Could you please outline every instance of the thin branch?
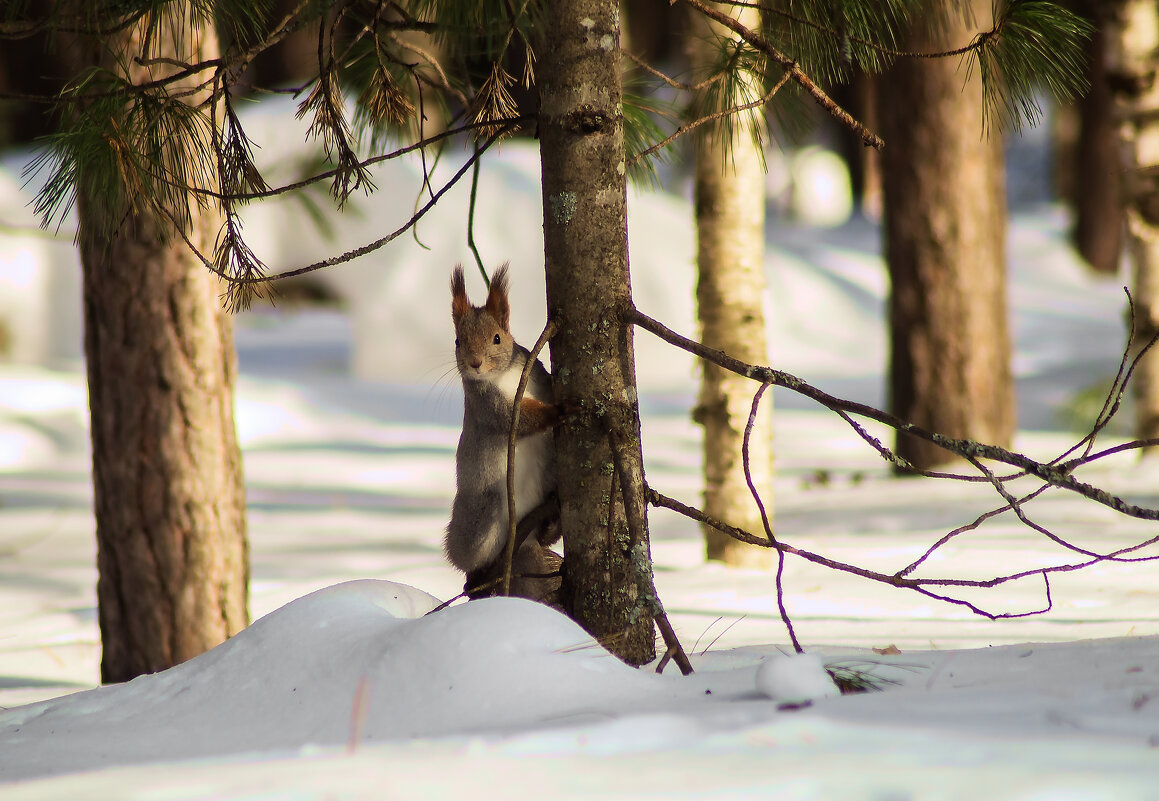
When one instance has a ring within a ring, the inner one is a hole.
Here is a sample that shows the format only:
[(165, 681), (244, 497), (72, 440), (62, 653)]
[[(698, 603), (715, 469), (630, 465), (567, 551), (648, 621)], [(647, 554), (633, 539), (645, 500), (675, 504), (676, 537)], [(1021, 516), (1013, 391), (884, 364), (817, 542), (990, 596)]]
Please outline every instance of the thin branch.
[(721, 71), (698, 83), (691, 84), (678, 81), (657, 69), (630, 51), (621, 48), (621, 54), (633, 62), (636, 66), (660, 80), (672, 88), (687, 92), (698, 92), (722, 80), (726, 73)]
[[(933, 443), (961, 457), (987, 459), (1009, 465), (1061, 488), (1068, 490), (1108, 507), (1126, 516), (1146, 520), (1159, 520), (1159, 510), (1130, 503), (1102, 489), (1076, 479), (1071, 473), (1078, 465), (1072, 462), (1062, 465), (1041, 462), (997, 446), (937, 434), (871, 406), (835, 397), (816, 388), (794, 375), (768, 367), (751, 365), (681, 335), (632, 307), (627, 313), (628, 319), (637, 326), (678, 347), (714, 363), (725, 369), (753, 380), (785, 388), (811, 399), (831, 410), (845, 412), (872, 420)], [(1142, 447), (1143, 441), (1136, 441), (1134, 447)]]
[[(229, 195), (204, 188), (182, 187), (194, 194), (220, 200), (225, 199), (245, 201), (266, 199), (302, 189), (334, 177), (338, 173), (338, 169), (331, 169), (314, 174), (307, 178), (259, 192), (248, 192)], [(450, 138), (482, 127), (479, 123), (465, 123), (457, 127), (448, 129), (388, 153), (378, 155), (359, 161), (359, 166), (364, 168), (372, 166), (407, 155), (416, 151), (422, 152), (425, 148)], [(512, 127), (521, 124), (532, 118), (526, 116), (521, 116), (508, 119), (507, 124)], [(479, 154), (475, 154), (468, 163), (473, 164)], [(487, 141), (484, 146), (489, 146), (493, 141)]]
[(521, 404), (533, 369), (543, 348), (560, 327), (557, 318), (548, 321), (528, 356), (521, 373), (514, 397), (506, 454), (506, 484), (508, 519), (509, 525), (504, 557), (504, 570), (502, 578), (502, 592), (504, 596), (510, 595), (510, 588), (514, 555), (516, 547), (516, 533), (515, 458), (518, 425), (521, 411)]
[(664, 139), (628, 159), (628, 166), (632, 165), (655, 152), (671, 144), (674, 140), (707, 123), (762, 106), (771, 100), (789, 80), (790, 75), (786, 72), (771, 89), (759, 99), (715, 112), (680, 126), (674, 132)]
[[(466, 173), (480, 156), (502, 133), (492, 136), (479, 151), (468, 158), (462, 167), (402, 226), (389, 234), (377, 240), (334, 257), (328, 258), (293, 270), (250, 278), (240, 278), (230, 275), (223, 271), (200, 250), (183, 232), (179, 231), (188, 248), (202, 263), (210, 271), (231, 283), (264, 283), (305, 274), (350, 261), (377, 250), (412, 228)], [(175, 220), (171, 213), (166, 212), (171, 218)]]
[[(636, 579), (638, 593), (642, 601), (648, 604), (654, 621), (666, 645), (667, 652), (680, 668), (683, 675), (693, 674), (693, 667), (668, 619), (665, 609), (657, 594), (647, 553), (647, 538), (645, 529), (647, 498), (645, 494), (633, 492), (634, 482), (627, 480), (633, 469), (628, 457), (627, 445), (608, 427), (606, 431), (613, 458), (613, 481), (618, 473), (621, 477), (620, 489), (631, 545), (630, 559), (631, 567)], [(609, 516), (609, 532), (612, 522)], [(643, 560), (648, 558), (647, 568)]]
[[(670, 509), (693, 520), (710, 526), (741, 541), (764, 547), (772, 547), (820, 566), (899, 588), (918, 591), (930, 597), (965, 606), (981, 616), (992, 619), (1040, 614), (1045, 610), (1026, 613), (991, 613), (961, 600), (934, 594), (926, 588), (935, 587), (989, 588), (1035, 576), (1078, 571), (1105, 560), (1101, 558), (1093, 558), (1079, 562), (1058, 564), (1044, 568), (1036, 568), (985, 579), (913, 578), (896, 573), (888, 574), (850, 564), (813, 552), (795, 547), (780, 540), (770, 543), (766, 537), (758, 537), (714, 518), (695, 507), (690, 506), (648, 487), (645, 493), (651, 505)], [(1159, 539), (1159, 535), (1116, 551), (1110, 556), (1118, 556), (1157, 544)], [(1159, 561), (1158, 555), (1139, 558), (1133, 561)]]
[[(900, 576), (907, 576), (927, 561), (935, 552), (957, 536), (966, 532), (975, 530), (985, 521), (1004, 513), (1010, 509), (1010, 505), (1008, 504), (983, 513), (970, 522), (952, 530), (944, 535), (914, 561), (896, 574)], [(1052, 486), (1044, 483), (1036, 490), (1019, 499), (1020, 503), (1025, 503), (1033, 499)]]

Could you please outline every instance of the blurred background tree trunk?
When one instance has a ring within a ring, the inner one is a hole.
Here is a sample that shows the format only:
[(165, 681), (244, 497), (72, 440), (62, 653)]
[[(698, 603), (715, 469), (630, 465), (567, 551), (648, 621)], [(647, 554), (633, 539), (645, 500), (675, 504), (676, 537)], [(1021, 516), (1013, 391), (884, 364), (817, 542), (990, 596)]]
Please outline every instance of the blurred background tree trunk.
[[(1122, 162), (1128, 235), (1127, 248), (1133, 271), (1132, 279), (1138, 342), (1144, 344), (1159, 331), (1159, 76), (1159, 9), (1153, 0), (1116, 0), (1107, 4), (1110, 20), (1107, 30), (1111, 80), (1115, 88), (1122, 143)], [(1136, 438), (1147, 439), (1159, 437), (1159, 353), (1153, 349), (1142, 360), (1133, 378), (1136, 404)]]
[(1090, 84), (1088, 91), (1077, 103), (1078, 129), (1073, 161), (1074, 168), (1073, 185), (1070, 192), (1075, 210), (1074, 242), (1084, 260), (1097, 272), (1113, 275), (1118, 272), (1123, 249), (1124, 227), (1124, 211), (1120, 176), (1122, 171), (1120, 134), (1108, 68), (1108, 21), (1114, 4), (1101, 0), (1082, 0), (1080, 11), (1098, 26), (1087, 44), (1087, 73)]
[[(892, 283), (889, 316), (891, 343), (889, 410), (903, 419), (947, 436), (973, 439), (1009, 447), (1016, 426), (1005, 286), (1005, 202), (1001, 138), (983, 130), (983, 99), (976, 69), (966, 82), (958, 59), (900, 59), (879, 82), (879, 125), (887, 145), (882, 154), (886, 257)], [(958, 13), (947, 13), (943, 25), (928, 17), (918, 22), (902, 49), (914, 51), (942, 51), (963, 45), (992, 24), (990, 0), (973, 0), (974, 24), (966, 24)], [(949, 462), (953, 455), (933, 444), (899, 433), (897, 452), (922, 470)]]
[[(695, 208), (697, 232), (697, 310), (701, 342), (749, 363), (763, 365), (769, 363), (764, 307), (765, 170), (760, 138), (758, 111), (735, 115), (730, 130), (721, 124), (701, 126), (695, 141)], [(764, 530), (760, 512), (748, 488), (740, 452), (756, 386), (751, 380), (703, 362), (699, 396), (693, 419), (703, 425), (704, 512), (759, 536)], [(771, 519), (773, 511), (772, 393), (765, 396), (751, 434), (749, 463), (752, 479)], [(772, 550), (749, 545), (704, 525), (706, 558), (739, 567), (769, 567), (772, 563)], [(695, 73), (706, 76), (719, 60), (717, 38), (730, 36), (724, 27), (697, 14), (688, 34)], [(734, 80), (751, 90), (742, 96), (725, 98), (725, 105), (736, 105), (761, 97), (760, 77), (747, 72)], [(732, 9), (734, 17), (753, 30), (760, 29), (760, 13), (755, 9)], [(702, 114), (712, 110), (699, 103)]]

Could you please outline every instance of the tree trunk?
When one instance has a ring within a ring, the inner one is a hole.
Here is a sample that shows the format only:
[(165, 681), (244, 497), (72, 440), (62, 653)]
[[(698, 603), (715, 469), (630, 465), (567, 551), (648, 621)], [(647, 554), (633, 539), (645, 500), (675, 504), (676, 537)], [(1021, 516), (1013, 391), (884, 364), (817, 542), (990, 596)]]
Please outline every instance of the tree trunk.
[[(98, 603), (103, 650), (102, 682), (118, 682), (175, 665), (217, 645), (247, 625), (248, 558), (245, 532), (242, 464), (233, 421), (235, 363), (230, 322), (219, 305), (220, 286), (168, 225), (149, 213), (126, 212), (110, 238), (101, 216), (116, 212), (80, 192), (79, 216), (98, 553)], [(161, 24), (154, 34), (161, 55), (182, 59), (211, 57), (217, 48), (211, 32), (187, 26), (180, 28), (201, 41), (173, 42), (173, 28)], [(191, 238), (211, 250), (215, 219), (193, 204)], [(135, 29), (108, 46), (125, 54), (124, 63), (140, 51), (142, 30)]]
[[(941, 434), (1009, 446), (1015, 428), (1015, 405), (1011, 374), (1005, 286), (1003, 165), (999, 139), (988, 140), (982, 128), (982, 96), (976, 70), (966, 81), (958, 59), (900, 59), (880, 82), (880, 123), (885, 143), (882, 165), (886, 250), (892, 284), (890, 303), (891, 350), (889, 407), (896, 416)], [(990, 0), (973, 0), (977, 28), (965, 25), (957, 15), (936, 32), (914, 29), (904, 50), (937, 51), (959, 46), (991, 23)], [(897, 452), (919, 469), (928, 469), (953, 460), (951, 453), (922, 440), (899, 433)]]
[(619, 9), (615, 0), (559, 0), (548, 5), (544, 47), (539, 62), (541, 160), (548, 315), (562, 325), (550, 344), (557, 397), (582, 404), (582, 409), (560, 428), (556, 440), (562, 527), (565, 550), (563, 600), (572, 617), (620, 658), (631, 664), (642, 664), (654, 658), (654, 595), (643, 488), (643, 473), (633, 351), (633, 330), (623, 317), (632, 304), (627, 253), (625, 161), (619, 54)]
[[(702, 343), (754, 365), (769, 362), (763, 303), (766, 286), (764, 271), (765, 188), (762, 156), (753, 136), (756, 119), (741, 113), (730, 131), (707, 124), (696, 139), (695, 200), (697, 231), (697, 304)], [(694, 419), (703, 425), (704, 511), (717, 519), (758, 534), (764, 531), (761, 515), (747, 484), (742, 457), (742, 444), (756, 385), (750, 380), (705, 362)], [(772, 404), (769, 393), (762, 404), (750, 437), (749, 465), (752, 479), (771, 520), (773, 503)], [(740, 567), (769, 567), (772, 563), (772, 550), (745, 544), (709, 526), (702, 526), (707, 558)], [(693, 59), (704, 69), (714, 65), (717, 48), (713, 36), (725, 29), (697, 14), (692, 34)], [(736, 9), (739, 20), (752, 29), (760, 28), (760, 13), (754, 9)], [(750, 101), (754, 97), (732, 98), (729, 103)], [(748, 82), (757, 83), (757, 77), (749, 75)]]
[[(1159, 12), (1153, 0), (1121, 0), (1114, 5), (1108, 41), (1111, 52), (1111, 71), (1117, 91), (1119, 114), (1128, 237), (1127, 247), (1133, 270), (1133, 289), (1137, 343), (1143, 345), (1159, 332), (1159, 78)], [(1159, 438), (1159, 354), (1153, 348), (1140, 362), (1133, 378), (1136, 403), (1135, 436), (1142, 439)]]
[(1124, 215), (1120, 177), (1121, 164), (1121, 143), (1107, 67), (1107, 5), (1101, 0), (1087, 0), (1082, 11), (1100, 23), (1087, 45), (1090, 87), (1079, 103), (1079, 131), (1074, 156), (1075, 245), (1084, 259), (1097, 272), (1113, 275), (1118, 271), (1123, 248)]

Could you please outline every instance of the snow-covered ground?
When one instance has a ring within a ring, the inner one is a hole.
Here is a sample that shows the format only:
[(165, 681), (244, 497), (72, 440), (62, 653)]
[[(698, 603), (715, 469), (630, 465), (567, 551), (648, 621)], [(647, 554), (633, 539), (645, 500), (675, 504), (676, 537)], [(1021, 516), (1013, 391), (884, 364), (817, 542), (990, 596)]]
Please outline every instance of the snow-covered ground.
[[(253, 569), (250, 630), (178, 669), (97, 690), (99, 653), (83, 372), (76, 363), (0, 367), (0, 708), (0, 799), (437, 798), (912, 798), (1139, 799), (1159, 797), (1159, 600), (1150, 563), (1105, 565), (1055, 577), (1050, 614), (995, 622), (921, 596), (789, 559), (785, 578), (787, 607), (810, 657), (789, 659), (770, 574), (704, 565), (696, 526), (662, 509), (650, 517), (659, 593), (698, 671), (690, 678), (629, 669), (608, 656), (567, 619), (527, 602), (496, 599), (422, 615), (462, 585), (441, 556), (440, 537), (449, 510), (460, 398), (452, 370), (446, 282), (449, 253), (410, 263), (414, 253), (351, 270), (380, 305), (375, 319), (330, 309), (256, 310), (239, 317), (239, 430), (244, 445)], [(949, 530), (997, 504), (986, 487), (893, 477), (839, 419), (779, 390), (775, 395), (778, 535), (797, 546), (866, 567), (897, 571)], [(1023, 430), (1016, 446), (1039, 458), (1061, 452), (1074, 438), (1059, 425), (1078, 394), (1113, 373), (1121, 346), (1123, 298), (1119, 284), (1088, 278), (1065, 243), (1063, 216), (1050, 207), (1021, 207), (1011, 221), (1010, 285)], [(857, 219), (827, 231), (769, 225), (772, 362), (840, 395), (882, 402), (884, 278), (875, 227)], [(689, 234), (691, 211), (679, 194), (633, 198), (633, 260), (639, 305), (655, 317), (680, 321), (691, 305)], [(692, 502), (698, 498), (699, 432), (688, 420), (695, 376), (652, 358), (642, 397), (647, 475), (657, 490)], [(925, 575), (980, 578), (1071, 560), (1072, 556), (1005, 515), (956, 540), (929, 560)], [(1081, 546), (1103, 551), (1154, 532), (1091, 503), (1055, 492), (1027, 508), (1037, 521)], [(491, 179), (492, 207), (532, 209), (539, 205), (526, 151), (508, 144)], [(1159, 504), (1159, 471), (1119, 456), (1087, 469), (1084, 477), (1142, 503)], [(1040, 579), (962, 595), (993, 612), (1026, 612), (1045, 604)], [(882, 691), (835, 698), (820, 663), (873, 676)], [(538, 222), (523, 219), (516, 233), (495, 214), (476, 233), (494, 257)], [(542, 323), (541, 298), (515, 307), (522, 339)], [(534, 264), (516, 264), (517, 288), (534, 296)]]

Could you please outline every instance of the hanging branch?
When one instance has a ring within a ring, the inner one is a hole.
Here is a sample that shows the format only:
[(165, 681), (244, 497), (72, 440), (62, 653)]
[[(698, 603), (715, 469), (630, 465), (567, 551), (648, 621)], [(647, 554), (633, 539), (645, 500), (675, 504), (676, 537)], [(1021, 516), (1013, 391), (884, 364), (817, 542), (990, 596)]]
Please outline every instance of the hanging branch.
[[(474, 225), (477, 195), (481, 164), (477, 159), (472, 170), (472, 175), (469, 200), (467, 227), (467, 243), (469, 248), (474, 256), (478, 268), (488, 289), (490, 288), (490, 280), (474, 239)], [(517, 404), (521, 394), (517, 394), (516, 399)]]
[(775, 577), (775, 587), (779, 613), (785, 625), (792, 644), (797, 653), (804, 653), (798, 640), (791, 620), (785, 605), (783, 579), (785, 560), (785, 551), (776, 547), (776, 538), (770, 524), (766, 508), (752, 479), (749, 454), (751, 436), (756, 421), (761, 399), (769, 384), (761, 384), (754, 395), (742, 442), (742, 463), (747, 486), (758, 508), (769, 545), (776, 548), (778, 561)]
[[(348, 262), (377, 250), (412, 228), (472, 167), (474, 163), (502, 133), (492, 137), (480, 147), (438, 191), (399, 228), (387, 235), (365, 245), (302, 267), (278, 273), (249, 278), (240, 278), (221, 269), (215, 260), (210, 260), (182, 230), (177, 230), (186, 245), (207, 269), (227, 281), (231, 286), (237, 284), (259, 284), (302, 275), (339, 264)], [(176, 222), (172, 212), (165, 212)]]

